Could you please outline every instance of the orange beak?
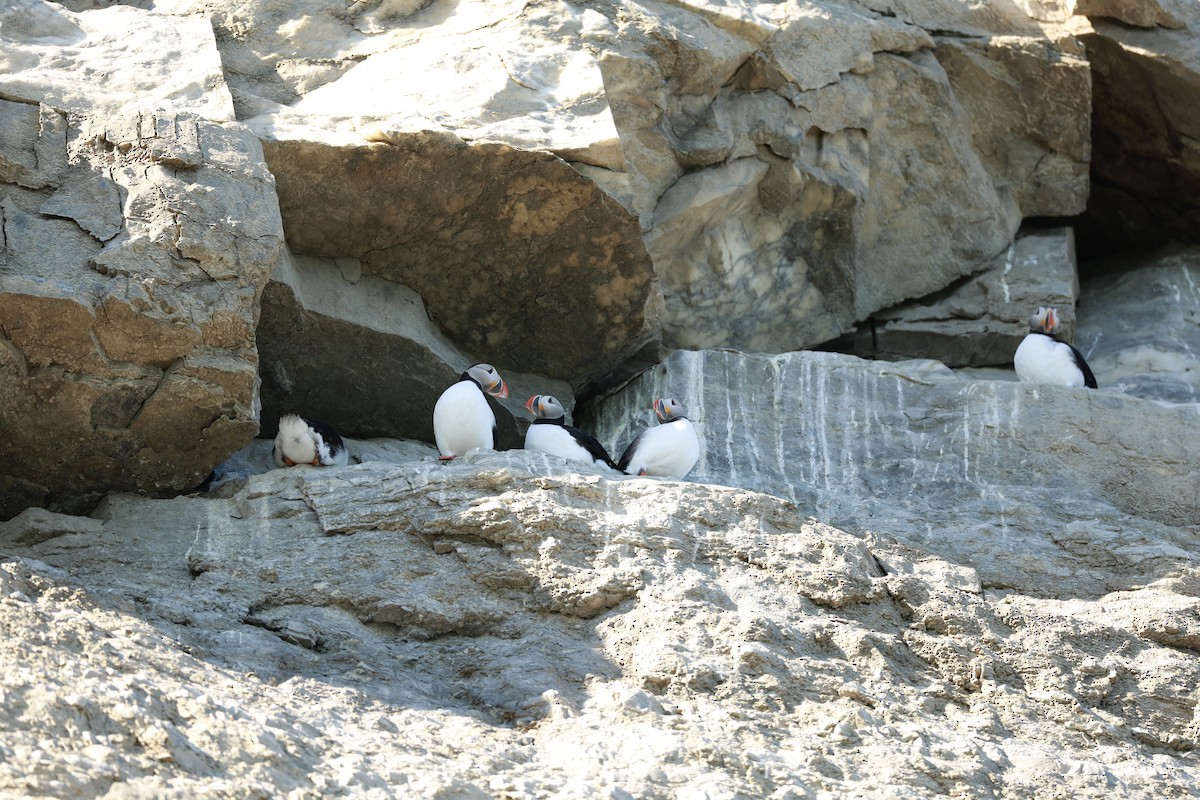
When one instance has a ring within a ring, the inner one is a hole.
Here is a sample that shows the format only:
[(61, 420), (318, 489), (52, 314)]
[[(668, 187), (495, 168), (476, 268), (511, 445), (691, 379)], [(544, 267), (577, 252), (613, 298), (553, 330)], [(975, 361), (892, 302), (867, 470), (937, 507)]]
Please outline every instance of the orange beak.
[(534, 395), (529, 398), (525, 404), (525, 409), (532, 414), (536, 414), (533, 407), (535, 402), (540, 396), (538, 395)]
[(663, 420), (666, 415), (665, 403), (660, 399), (654, 401), (652, 407), (659, 420)]
[(503, 379), (498, 380), (499, 388), (497, 390), (495, 385), (489, 388), (488, 393), (499, 398), (507, 398), (508, 394), (508, 388)]

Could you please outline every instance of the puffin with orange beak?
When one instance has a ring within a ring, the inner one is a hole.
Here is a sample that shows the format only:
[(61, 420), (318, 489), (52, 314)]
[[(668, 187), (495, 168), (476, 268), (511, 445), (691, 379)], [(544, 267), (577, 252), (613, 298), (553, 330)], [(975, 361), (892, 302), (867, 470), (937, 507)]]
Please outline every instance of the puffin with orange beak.
[(1018, 347), (1014, 355), (1014, 365), (1018, 378), (1023, 382), (1049, 384), (1077, 387), (1097, 388), (1096, 379), (1080, 351), (1070, 344), (1062, 341), (1056, 336), (1060, 320), (1056, 307), (1039, 307), (1030, 317), (1030, 332)]
[(484, 393), (500, 398), (508, 397), (508, 387), (492, 365), (481, 363), (472, 366), (460, 376), (459, 380), (444, 391), (435, 404), (433, 415), (434, 434), (441, 460), (448, 461), (475, 448), (494, 449), (496, 419)]
[(575, 461), (598, 465), (605, 465), (615, 470), (619, 469), (604, 448), (592, 435), (578, 428), (565, 424), (565, 409), (557, 398), (547, 395), (534, 395), (527, 400), (525, 407), (535, 418), (526, 433), (524, 446), (526, 450), (537, 451)]
[(683, 404), (672, 398), (654, 400), (653, 408), (660, 424), (641, 432), (627, 448), (618, 463), (618, 469), (629, 474), (682, 478), (693, 468), (699, 457), (699, 443), (695, 428), (687, 417)]
[(348, 462), (348, 452), (341, 436), (328, 426), (290, 412), (280, 418), (272, 454), (276, 467), (290, 467), (298, 465), (327, 466), (345, 466)]

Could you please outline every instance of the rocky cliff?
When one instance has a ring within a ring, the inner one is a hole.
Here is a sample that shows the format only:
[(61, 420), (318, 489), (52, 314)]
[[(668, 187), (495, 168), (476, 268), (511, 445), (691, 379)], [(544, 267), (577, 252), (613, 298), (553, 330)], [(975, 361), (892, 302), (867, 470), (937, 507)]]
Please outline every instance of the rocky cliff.
[[(1200, 12), (1177, 0), (1059, 2), (629, 2), (101, 0), (15, 0), (0, 11), (0, 699), (0, 795), (16, 797), (408, 797), (459, 798), (1182, 797), (1200, 794), (1200, 365), (1200, 236), (1196, 235)], [(632, 478), (520, 450), (526, 396), (555, 393), (614, 454), (651, 423), (654, 397), (680, 397), (700, 434), (701, 458), (686, 481)], [(499, 411), (499, 449), (440, 464), (430, 443), (432, 402), (467, 364), (494, 362), (513, 390)], [(1099, 391), (1017, 384), (1009, 367), (1032, 307), (1052, 302), (1099, 378)], [(270, 470), (270, 437), (280, 413), (295, 408), (349, 435), (349, 467)]]

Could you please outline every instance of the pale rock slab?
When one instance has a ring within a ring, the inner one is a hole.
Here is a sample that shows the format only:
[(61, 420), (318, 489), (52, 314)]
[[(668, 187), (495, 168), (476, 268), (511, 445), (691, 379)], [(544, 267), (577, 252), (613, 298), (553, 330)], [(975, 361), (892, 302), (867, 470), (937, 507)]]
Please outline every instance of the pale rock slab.
[[(277, 470), (230, 485), (223, 497), (158, 500), (113, 496), (89, 519), (27, 512), (0, 527), (0, 550), (17, 556), (0, 563), (0, 622), (24, 635), (0, 638), (0, 684), (8, 705), (0, 790), (38, 793), (66, 783), (82, 790), (119, 783), (142, 792), (390, 796), (401, 790), (421, 796), (658, 796), (830, 796), (1045, 795), (1064, 790), (1077, 797), (1187, 795), (1200, 787), (1194, 719), (1196, 580), (1194, 565), (1102, 597), (1043, 599), (1055, 579), (1031, 573), (1018, 585), (995, 591), (970, 567), (939, 557), (940, 541), (916, 549), (820, 523), (786, 500), (741, 489), (654, 479), (616, 478), (528, 452), (474, 454), (455, 462), (367, 463), (343, 468)], [(1125, 567), (1098, 553), (1080, 558), (1113, 581)]]
[(1007, 251), (984, 271), (927, 298), (877, 312), (852, 335), (827, 344), (823, 347), (863, 357), (897, 361), (921, 358), (935, 359), (951, 367), (1008, 365), (1028, 330), (1029, 315), (1040, 306), (1056, 306), (1062, 319), (1060, 334), (1067, 342), (1076, 340), (1076, 306), (1080, 291), (1073, 230), (1071, 228), (1022, 231)]
[[(654, 419), (649, 407), (656, 397), (675, 397), (684, 403), (701, 439), (701, 455), (688, 480), (744, 487), (790, 499), (814, 515), (852, 530), (882, 532), (911, 547), (935, 547), (941, 556), (975, 568), (986, 587), (1024, 586), (1035, 574), (1050, 594), (1095, 595), (1123, 589), (1180, 568), (1200, 511), (1195, 490), (1200, 406), (1167, 407), (1114, 392), (1034, 386), (1008, 381), (963, 381), (939, 362), (872, 362), (834, 353), (802, 352), (770, 356), (713, 351), (678, 351), (616, 394), (591, 405), (583, 424), (615, 453)], [(1121, 563), (1124, 577), (1101, 576), (1085, 565), (1094, 557)]]
[(193, 114), (219, 123), (235, 120), (232, 97), (224, 79), (221, 58), (209, 19), (201, 16), (171, 16), (151, 13), (125, 5), (103, 4), (74, 10), (46, 0), (10, 0), (0, 12), (0, 97), (32, 99), (56, 108), (94, 114), (103, 117), (146, 110)]
[(80, 117), (33, 104), (0, 101), (0, 173), (5, 181), (0, 203), (0, 360), (1, 486), (0, 516), (9, 516), (32, 504), (75, 509), (111, 489), (163, 493), (190, 489), (257, 432), (255, 329), (259, 297), (284, 241), (271, 175), (264, 166), (259, 142), (240, 124), (217, 125), (188, 114), (162, 113), (96, 118)]
[(1117, 256), (1108, 262), (1110, 266), (1119, 266), (1122, 272), (1103, 274), (1086, 281), (1080, 303), (1088, 312), (1081, 318), (1076, 342), (1096, 374), (1103, 377), (1105, 387), (1139, 397), (1171, 403), (1200, 404), (1200, 247), (1175, 246), (1135, 257)]

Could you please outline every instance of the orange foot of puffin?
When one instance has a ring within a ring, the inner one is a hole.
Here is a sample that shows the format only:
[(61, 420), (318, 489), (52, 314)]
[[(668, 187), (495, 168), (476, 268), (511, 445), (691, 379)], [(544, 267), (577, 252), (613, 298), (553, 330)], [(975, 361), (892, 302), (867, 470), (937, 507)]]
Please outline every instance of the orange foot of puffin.
[(452, 455), (450, 456), (440, 456), (439, 459), (440, 461), (447, 462), (452, 460), (457, 457)]

